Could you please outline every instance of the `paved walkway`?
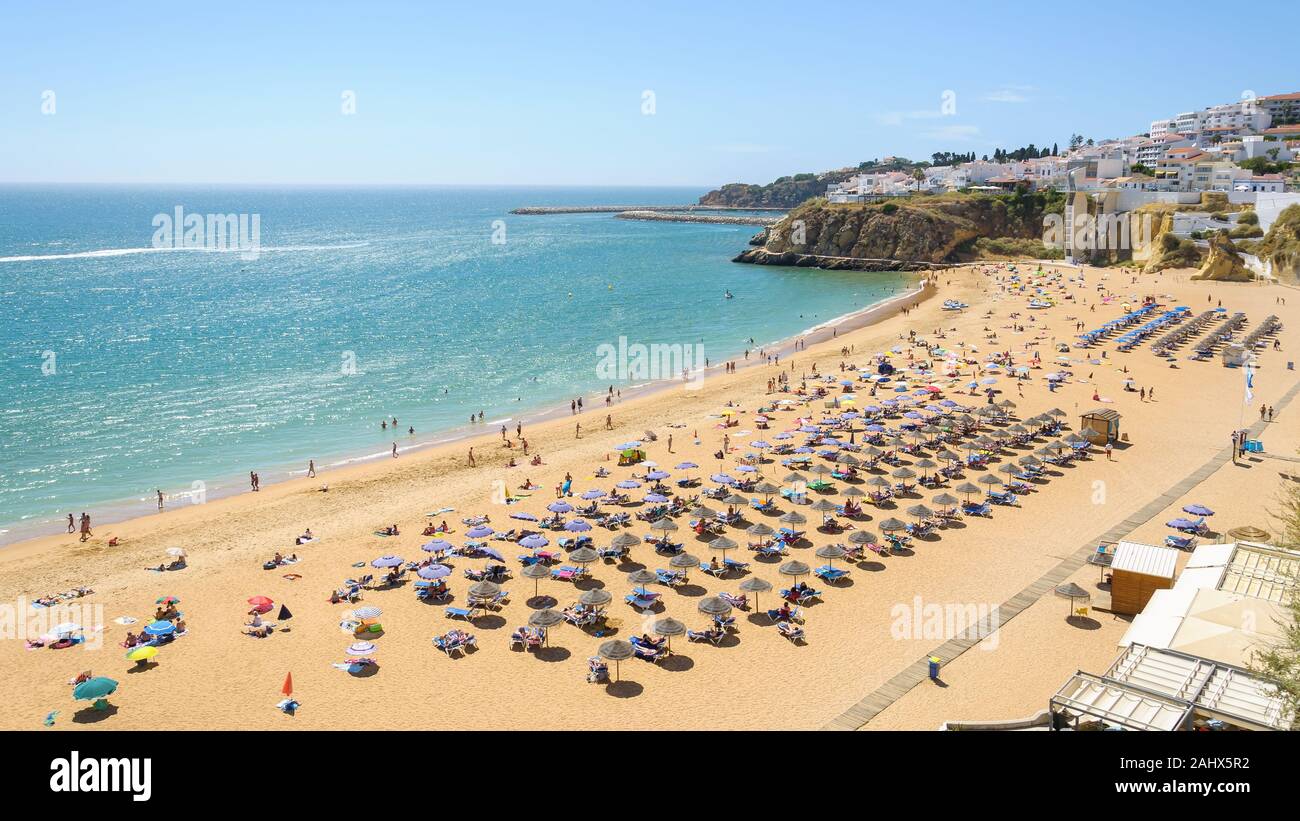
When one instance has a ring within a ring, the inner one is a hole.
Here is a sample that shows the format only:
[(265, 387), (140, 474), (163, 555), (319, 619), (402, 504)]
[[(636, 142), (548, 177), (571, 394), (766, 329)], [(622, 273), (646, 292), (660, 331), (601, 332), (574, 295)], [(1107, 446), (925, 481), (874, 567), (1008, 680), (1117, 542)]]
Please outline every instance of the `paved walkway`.
[[(1072, 554), (999, 607), (997, 612), (1001, 627), (1044, 595), (1062, 583), (1083, 565), (1100, 543), (1118, 541), (1156, 516), (1215, 472), (1232, 457), (1231, 447), (1224, 447), (1202, 466), (1178, 482), (1123, 521), (1084, 543)], [(834, 718), (822, 728), (828, 730), (858, 730), (920, 683), (928, 679), (928, 658), (934, 655), (946, 664), (977, 644), (989, 631), (987, 624), (976, 625), (975, 636), (951, 639), (914, 662), (842, 714)], [(1299, 383), (1285, 393), (1275, 406), (1276, 411), (1281, 412), (1300, 390)], [(1267, 423), (1260, 421), (1250, 427), (1251, 435), (1257, 435), (1263, 431)]]

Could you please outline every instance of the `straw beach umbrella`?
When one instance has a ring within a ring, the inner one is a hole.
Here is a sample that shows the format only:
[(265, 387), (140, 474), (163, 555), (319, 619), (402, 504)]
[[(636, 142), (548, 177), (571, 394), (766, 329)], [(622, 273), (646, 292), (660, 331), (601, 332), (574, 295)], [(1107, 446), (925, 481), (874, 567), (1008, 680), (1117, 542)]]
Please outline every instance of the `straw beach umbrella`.
[(1075, 583), (1070, 582), (1057, 586), (1054, 590), (1055, 595), (1070, 600), (1070, 612), (1068, 617), (1073, 617), (1075, 609), (1074, 603), (1077, 600), (1089, 601), (1091, 597), (1090, 593)]
[(739, 589), (747, 593), (753, 593), (755, 597), (755, 606), (757, 609), (758, 603), (758, 594), (768, 591), (772, 589), (772, 585), (768, 582), (756, 576), (752, 576), (739, 583)]
[(538, 598), (539, 594), (539, 584), (542, 579), (550, 578), (551, 574), (550, 569), (543, 564), (539, 562), (526, 566), (521, 572), (523, 576), (534, 580), (535, 586), (534, 599)]
[(722, 616), (724, 617), (732, 611), (732, 606), (724, 600), (716, 596), (712, 596), (701, 599), (697, 607), (698, 611), (710, 616)]
[(684, 635), (687, 631), (685, 624), (671, 617), (666, 617), (652, 622), (651, 629), (654, 633), (668, 638), (667, 648), (671, 653), (671, 641), (674, 636), (679, 636)]
[(615, 681), (619, 681), (619, 666), (621, 661), (631, 658), (635, 652), (633, 646), (627, 641), (615, 639), (601, 643), (597, 651), (598, 655), (606, 660), (616, 662), (616, 674)]
[(819, 558), (824, 558), (828, 560), (828, 563), (832, 568), (834, 559), (841, 558), (845, 555), (845, 551), (843, 547), (833, 544), (829, 544), (817, 549), (816, 554)]
[(796, 580), (801, 576), (807, 575), (811, 572), (808, 565), (799, 561), (790, 561), (780, 566), (779, 571), (782, 575), (789, 576)]
[(548, 608), (535, 611), (529, 616), (528, 621), (530, 626), (541, 629), (543, 632), (545, 646), (549, 646), (549, 632), (550, 628), (564, 621), (564, 616), (557, 611)]
[(611, 593), (603, 588), (593, 588), (582, 593), (579, 597), (579, 603), (587, 607), (595, 608), (602, 607), (611, 602), (613, 597)]

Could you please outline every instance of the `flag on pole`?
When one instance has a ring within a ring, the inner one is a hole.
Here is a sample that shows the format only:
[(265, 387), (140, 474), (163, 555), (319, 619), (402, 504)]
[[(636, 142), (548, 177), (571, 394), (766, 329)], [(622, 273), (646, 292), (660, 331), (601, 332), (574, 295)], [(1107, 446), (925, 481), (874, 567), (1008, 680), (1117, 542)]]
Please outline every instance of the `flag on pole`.
[(1249, 404), (1254, 398), (1253, 386), (1254, 368), (1249, 362), (1244, 366), (1245, 376), (1245, 396), (1244, 403)]

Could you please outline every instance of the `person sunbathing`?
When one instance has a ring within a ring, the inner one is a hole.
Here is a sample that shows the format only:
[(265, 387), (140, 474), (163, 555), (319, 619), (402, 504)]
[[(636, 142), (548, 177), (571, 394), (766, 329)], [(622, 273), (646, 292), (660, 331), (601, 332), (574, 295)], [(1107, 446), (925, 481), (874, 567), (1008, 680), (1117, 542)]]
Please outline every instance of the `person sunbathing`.
[(539, 466), (543, 464), (540, 454), (533, 457), (530, 461), (530, 465), (535, 466)]
[(138, 645), (140, 642), (139, 638), (134, 634), (129, 631), (128, 632), (122, 646), (126, 648), (132, 648)]

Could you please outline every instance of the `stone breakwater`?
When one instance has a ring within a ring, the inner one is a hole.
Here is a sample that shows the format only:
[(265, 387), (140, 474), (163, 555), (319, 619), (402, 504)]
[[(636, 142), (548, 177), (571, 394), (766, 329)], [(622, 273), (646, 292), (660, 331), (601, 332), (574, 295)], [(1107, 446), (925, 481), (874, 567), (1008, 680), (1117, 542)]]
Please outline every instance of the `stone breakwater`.
[(643, 210), (621, 211), (614, 216), (619, 219), (675, 222), (753, 225), (767, 227), (778, 222), (780, 217), (775, 215), (771, 217), (733, 215), (671, 213)]
[(750, 249), (742, 252), (733, 258), (733, 262), (766, 265), (805, 267), (814, 267), (826, 270), (847, 270), (871, 272), (894, 271), (918, 272), (944, 269), (952, 266), (942, 263), (933, 263), (920, 261), (823, 256), (790, 252), (770, 252), (764, 249)]
[(642, 212), (692, 212), (696, 211), (715, 212), (740, 211), (767, 211), (784, 213), (789, 209), (779, 208), (736, 208), (724, 206), (698, 205), (656, 206), (638, 206), (634, 205), (618, 206), (597, 205), (593, 206), (541, 206), (516, 208), (510, 211), (511, 214), (523, 215)]

